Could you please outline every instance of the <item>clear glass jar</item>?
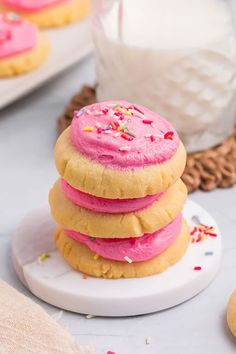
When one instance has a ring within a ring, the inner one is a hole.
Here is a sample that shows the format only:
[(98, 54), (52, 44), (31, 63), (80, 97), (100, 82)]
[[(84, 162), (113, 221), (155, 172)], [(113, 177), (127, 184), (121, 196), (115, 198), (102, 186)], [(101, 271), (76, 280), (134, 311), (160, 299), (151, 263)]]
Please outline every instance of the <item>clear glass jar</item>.
[(188, 152), (200, 151), (216, 145), (224, 140), (232, 131), (235, 123), (236, 103), (236, 47), (234, 23), (230, 1), (223, 0), (93, 0), (93, 28), (96, 57), (98, 86), (97, 91), (98, 100), (123, 99), (144, 105), (169, 119), (178, 131), (186, 146)]

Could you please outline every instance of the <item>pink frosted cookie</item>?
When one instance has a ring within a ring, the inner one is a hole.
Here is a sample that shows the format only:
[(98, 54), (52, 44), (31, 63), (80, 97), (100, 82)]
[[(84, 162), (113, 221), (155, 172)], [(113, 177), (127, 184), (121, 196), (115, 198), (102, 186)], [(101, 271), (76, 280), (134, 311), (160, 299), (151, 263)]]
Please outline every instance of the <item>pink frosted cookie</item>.
[(2, 5), (0, 5), (0, 10), (5, 11), (13, 11), (18, 13), (22, 16), (35, 23), (41, 27), (51, 27), (64, 25), (81, 19), (89, 13), (90, 7), (90, 0), (2, 0)]
[(71, 127), (71, 138), (72, 142), (78, 151), (92, 160), (102, 164), (106, 167), (121, 169), (131, 169), (142, 168), (150, 165), (163, 163), (171, 159), (175, 154), (179, 146), (180, 142), (179, 138), (176, 132), (169, 122), (146, 108), (136, 106), (124, 101), (112, 101), (95, 104), (87, 107), (78, 112), (75, 112)]
[[(105, 201), (92, 196), (85, 195), (86, 199), (80, 198), (79, 203), (89, 203), (85, 209), (85, 205), (81, 206), (77, 205), (69, 199), (62, 189), (60, 181), (57, 181), (49, 193), (49, 201), (51, 208), (51, 212), (53, 217), (62, 228), (73, 230), (86, 235), (103, 238), (117, 238), (140, 237), (147, 233), (152, 233), (162, 228), (171, 222), (182, 211), (187, 195), (186, 187), (180, 179), (173, 185), (156, 200), (146, 207), (135, 211), (129, 212), (123, 211), (126, 209), (137, 207), (137, 204), (143, 203), (142, 199), (140, 203), (137, 199), (122, 200), (106, 199)], [(106, 211), (100, 212), (91, 209), (91, 207), (100, 208), (105, 206)], [(114, 207), (122, 208), (121, 213), (114, 213)]]
[(24, 20), (17, 15), (12, 13), (7, 13), (5, 14), (0, 14), (0, 76), (5, 77), (23, 73), (29, 71), (38, 66), (44, 61), (48, 53), (49, 47), (48, 43), (44, 36), (39, 35), (36, 26)]
[(61, 135), (56, 146), (55, 154), (57, 167), (60, 174), (70, 185), (80, 191), (99, 197), (114, 199), (140, 198), (162, 192), (175, 182), (182, 174), (186, 160), (186, 153), (177, 133), (168, 121), (146, 108), (123, 101), (108, 101), (88, 106), (79, 111), (75, 112), (71, 127)]
[(172, 242), (163, 252), (147, 260), (135, 262), (125, 254), (123, 261), (118, 261), (102, 257), (92, 251), (84, 244), (75, 240), (64, 232), (59, 228), (56, 232), (55, 236), (56, 244), (60, 252), (67, 262), (77, 271), (97, 277), (101, 277), (110, 279), (113, 278), (124, 278), (143, 277), (163, 272), (169, 267), (179, 261), (186, 251), (189, 243), (189, 234), (185, 223), (183, 222), (179, 235)]
[(67, 235), (77, 241), (85, 245), (96, 254), (106, 259), (121, 261), (125, 262), (129, 259), (134, 262), (139, 262), (148, 260), (158, 255), (170, 246), (180, 233), (183, 220), (181, 215), (179, 214), (172, 222), (163, 228), (151, 234), (146, 234), (138, 238), (113, 239), (89, 237), (80, 233), (70, 230), (63, 230)]

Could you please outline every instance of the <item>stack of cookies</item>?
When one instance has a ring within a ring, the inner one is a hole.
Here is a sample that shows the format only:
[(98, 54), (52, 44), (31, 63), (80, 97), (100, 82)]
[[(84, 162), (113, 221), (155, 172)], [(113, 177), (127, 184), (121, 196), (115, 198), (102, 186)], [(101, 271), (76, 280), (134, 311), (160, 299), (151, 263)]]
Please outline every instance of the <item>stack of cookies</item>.
[(169, 122), (146, 108), (123, 101), (109, 101), (91, 105), (74, 112), (72, 124), (58, 139), (55, 149), (56, 166), (61, 177), (56, 183), (50, 192), (49, 198), (52, 214), (58, 225), (55, 236), (57, 247), (64, 258), (73, 268), (83, 273), (97, 277), (116, 278), (144, 277), (162, 272), (181, 259), (187, 249), (189, 242), (189, 233), (181, 213), (187, 196), (187, 190), (180, 178), (185, 167), (186, 153), (178, 135)]

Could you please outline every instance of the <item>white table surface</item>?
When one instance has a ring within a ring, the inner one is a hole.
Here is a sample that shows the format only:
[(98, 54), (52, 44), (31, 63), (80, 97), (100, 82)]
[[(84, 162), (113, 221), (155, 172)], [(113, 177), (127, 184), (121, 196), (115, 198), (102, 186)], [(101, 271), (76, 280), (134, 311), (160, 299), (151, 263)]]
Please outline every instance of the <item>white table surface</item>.
[[(225, 322), (225, 313), (227, 301), (230, 294), (236, 287), (236, 188), (222, 190), (217, 190), (210, 193), (197, 192), (191, 195), (192, 199), (203, 205), (217, 220), (223, 234), (223, 257), (221, 269), (216, 279), (206, 290), (196, 297), (181, 305), (171, 309), (150, 315), (125, 318), (99, 318), (87, 319), (83, 316), (64, 311), (60, 323), (68, 328), (72, 335), (76, 337), (81, 344), (95, 343), (98, 354), (106, 353), (109, 349), (117, 354), (140, 354), (145, 353), (152, 354), (228, 354), (236, 352), (236, 343), (229, 334)], [(42, 302), (29, 293), (21, 284), (14, 273), (10, 257), (10, 243), (16, 227), (22, 217), (33, 208), (45, 203), (49, 189), (57, 177), (53, 159), (53, 147), (56, 137), (56, 118), (62, 111), (69, 99), (82, 84), (87, 83), (92, 84), (95, 78), (94, 61), (91, 57), (69, 70), (50, 83), (9, 107), (0, 112), (0, 199), (1, 203), (0, 212), (0, 277), (39, 303), (51, 314), (58, 312), (59, 310)], [(150, 337), (150, 345), (145, 344), (145, 337)]]

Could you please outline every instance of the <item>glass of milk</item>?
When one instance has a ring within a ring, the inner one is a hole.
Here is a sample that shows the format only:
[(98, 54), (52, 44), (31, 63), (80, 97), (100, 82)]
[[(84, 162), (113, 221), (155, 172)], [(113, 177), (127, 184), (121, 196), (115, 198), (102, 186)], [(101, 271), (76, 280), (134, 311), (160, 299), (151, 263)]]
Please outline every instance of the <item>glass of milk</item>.
[(172, 122), (178, 131), (186, 146), (189, 153), (209, 148), (218, 144), (231, 134), (235, 123), (236, 107), (236, 45), (233, 13), (228, 0), (93, 0), (93, 28), (95, 47), (98, 85), (97, 90), (97, 96), (98, 100), (119, 99), (124, 99), (135, 103), (144, 105), (162, 115)]

